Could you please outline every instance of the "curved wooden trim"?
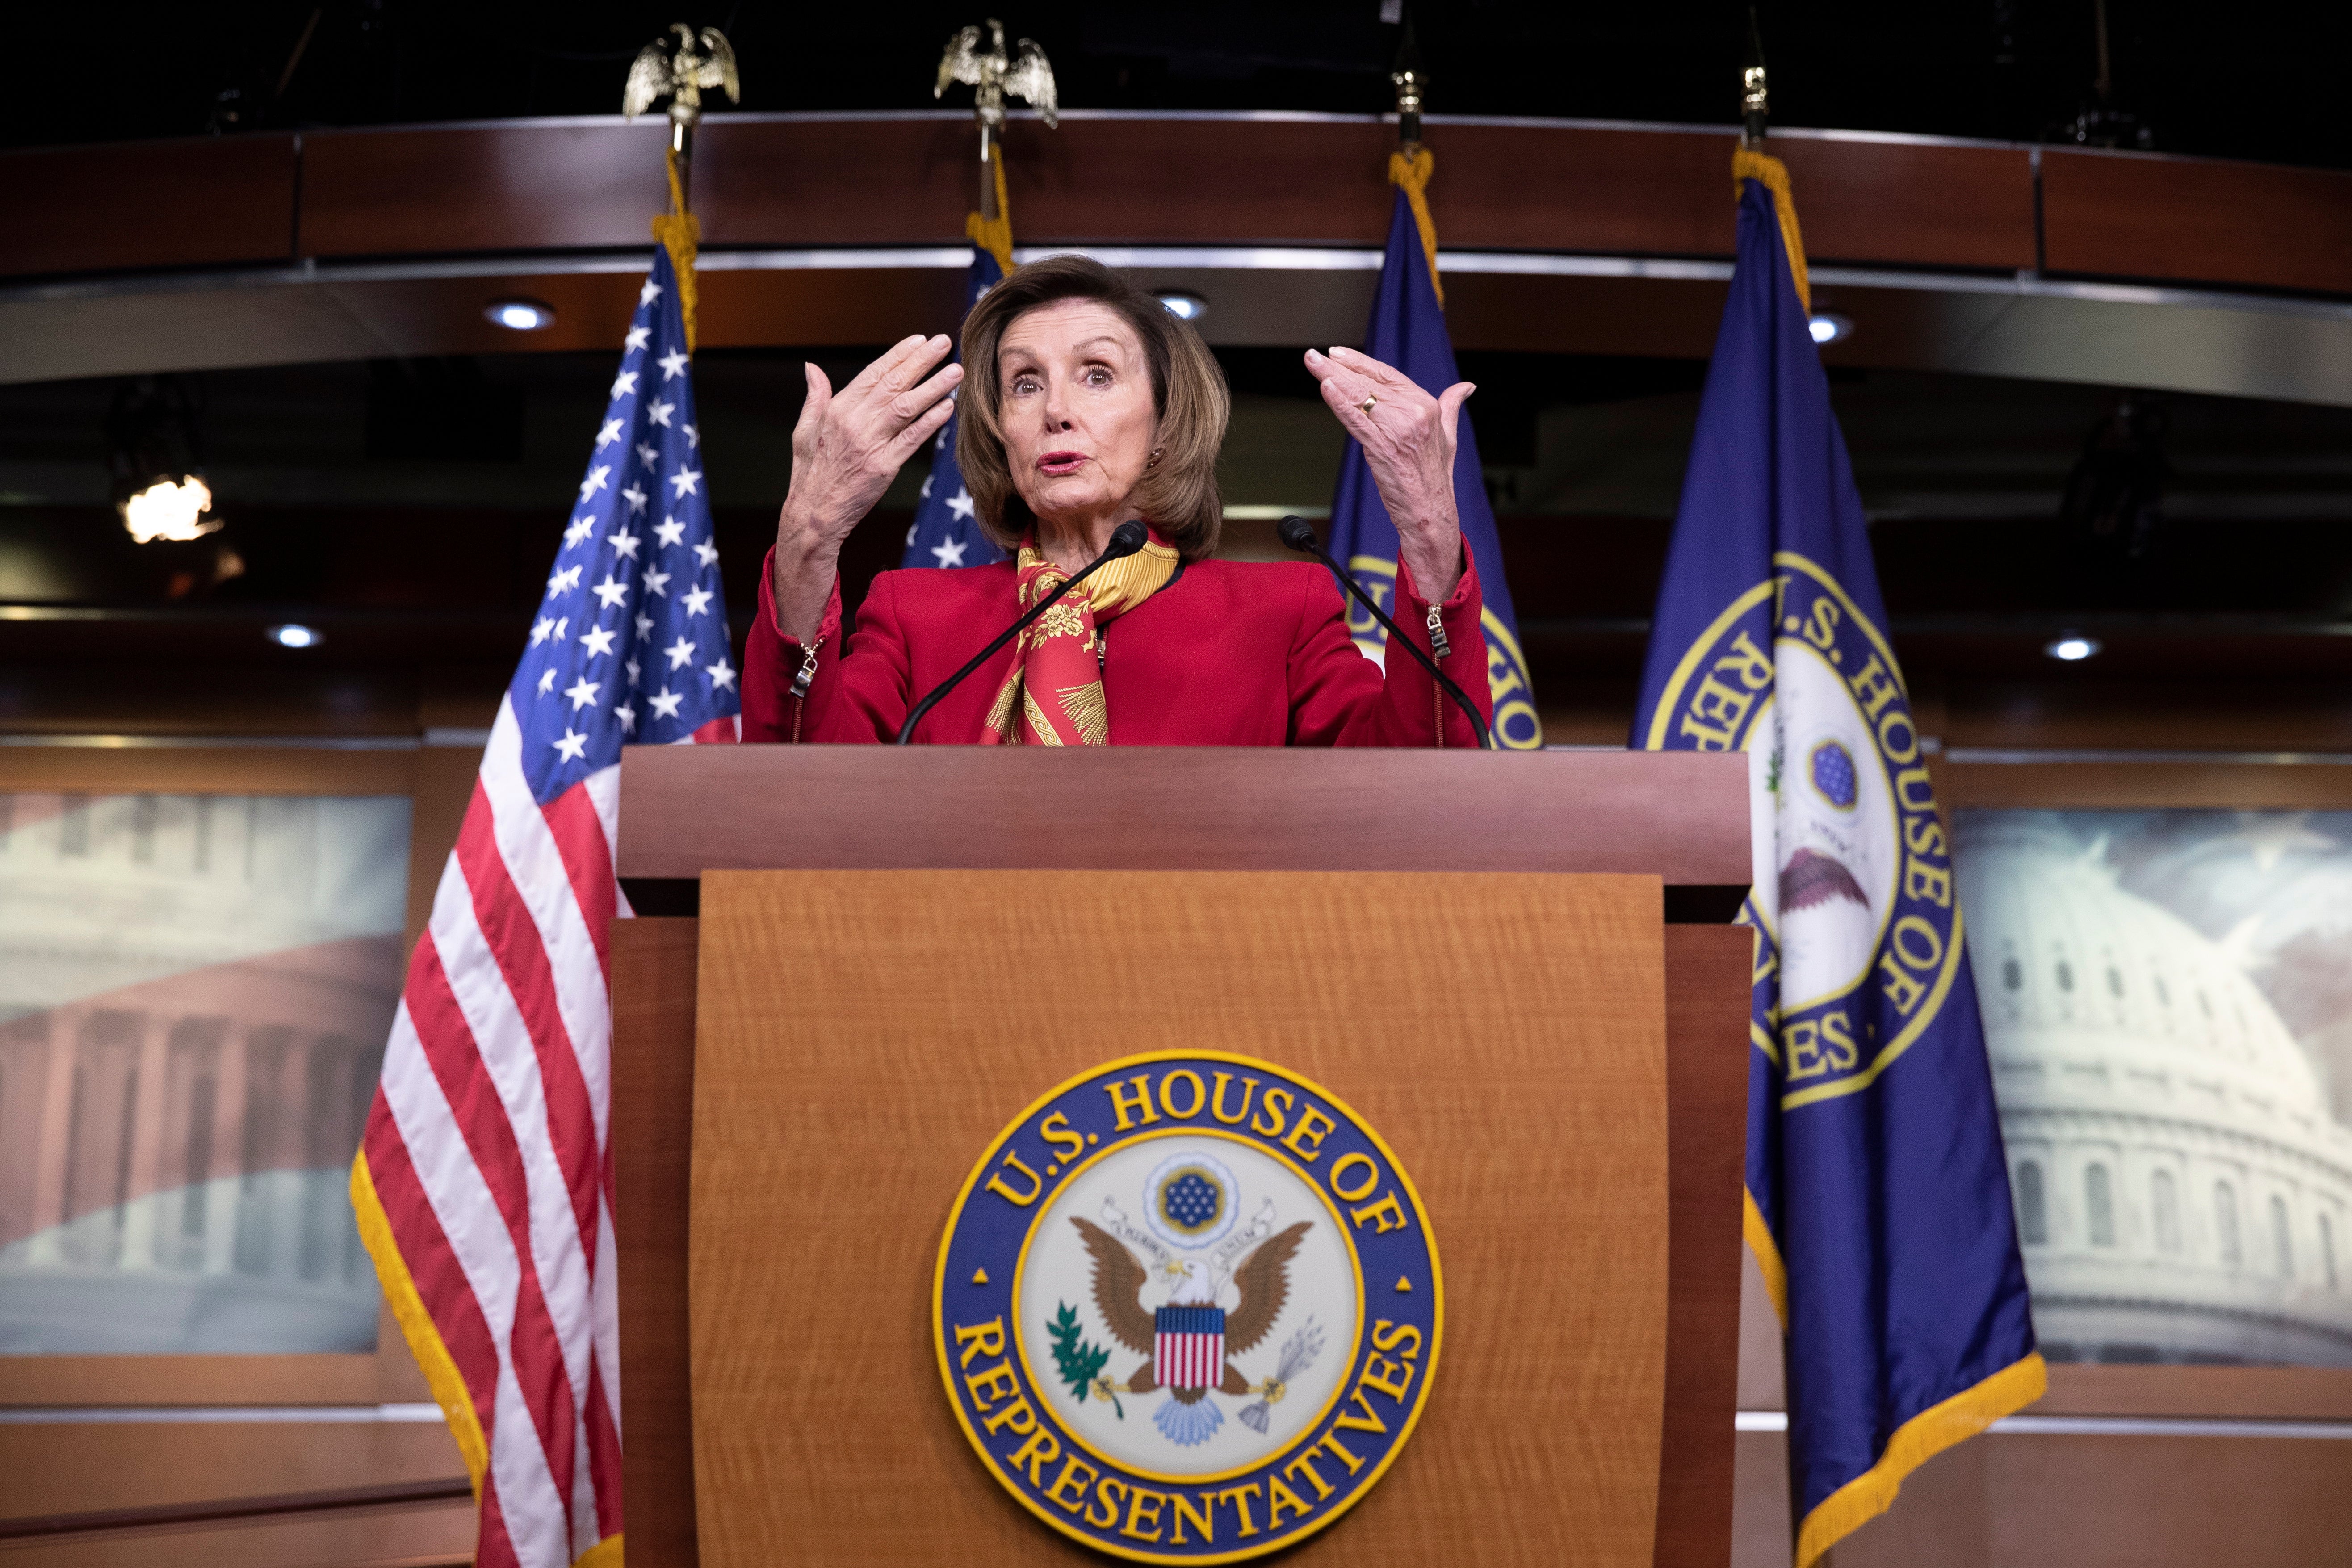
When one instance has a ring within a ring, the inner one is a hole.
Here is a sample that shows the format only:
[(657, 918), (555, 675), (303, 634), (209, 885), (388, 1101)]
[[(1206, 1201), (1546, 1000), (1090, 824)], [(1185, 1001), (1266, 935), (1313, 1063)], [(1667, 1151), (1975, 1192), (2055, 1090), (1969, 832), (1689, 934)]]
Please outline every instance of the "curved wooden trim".
[[(2048, 268), (2055, 271), (2114, 277), (2149, 277), (2352, 296), (2352, 174), (2195, 159), (2052, 149), (2042, 155)], [(2162, 270), (2151, 271), (2150, 261), (2161, 258)]]
[[(642, 246), (662, 195), (661, 122), (571, 117), (46, 149), (0, 154), (0, 175), (29, 199), (0, 249), (0, 275), (33, 277), (247, 265), (306, 258), (514, 255)], [(1392, 130), (1370, 117), (1075, 113), (1057, 132), (1018, 119), (1007, 130), (1016, 232), (1025, 243), (1380, 243), (1391, 197), (1382, 174)], [(1722, 258), (1732, 247), (1728, 128), (1470, 119), (1432, 123), (1440, 237), (1447, 247)], [(2352, 294), (2352, 174), (2239, 163), (2043, 149), (2041, 177), (2049, 268), (2105, 277)], [(701, 132), (694, 192), (708, 246), (955, 244), (972, 195), (971, 131), (960, 114), (713, 115)], [(2033, 148), (1843, 132), (1776, 136), (1772, 147), (1790, 165), (1816, 261), (2000, 273), (2036, 268)]]
[(0, 179), (12, 195), (16, 216), (0, 243), (0, 274), (31, 275), (285, 262), (293, 257), (299, 138), (284, 133), (233, 138), (208, 138), (21, 151), (0, 156)]

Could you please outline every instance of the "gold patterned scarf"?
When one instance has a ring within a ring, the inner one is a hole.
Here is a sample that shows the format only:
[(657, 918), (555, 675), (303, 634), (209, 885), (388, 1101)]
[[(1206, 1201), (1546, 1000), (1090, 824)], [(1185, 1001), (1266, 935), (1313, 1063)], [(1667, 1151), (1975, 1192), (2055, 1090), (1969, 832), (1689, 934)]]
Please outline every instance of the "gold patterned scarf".
[[(1145, 600), (1171, 579), (1179, 564), (1179, 552), (1152, 530), (1142, 551), (1106, 564), (1024, 630), (1016, 642), (1013, 664), (990, 709), (981, 739), (982, 744), (1102, 745), (1108, 742), (1108, 711), (1101, 678), (1100, 628), (1116, 616)], [(1058, 588), (1069, 576), (1039, 552), (1034, 533), (1021, 544), (1017, 557), (1017, 598), (1024, 613)]]

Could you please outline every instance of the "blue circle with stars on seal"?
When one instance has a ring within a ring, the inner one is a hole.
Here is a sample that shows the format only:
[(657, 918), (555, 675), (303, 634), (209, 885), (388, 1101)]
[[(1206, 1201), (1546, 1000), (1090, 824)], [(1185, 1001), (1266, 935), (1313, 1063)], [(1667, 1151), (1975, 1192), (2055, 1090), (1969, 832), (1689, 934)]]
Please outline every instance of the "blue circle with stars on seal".
[(1833, 739), (1817, 744), (1810, 755), (1810, 773), (1814, 788), (1831, 805), (1842, 810), (1853, 810), (1858, 797), (1858, 779), (1853, 758), (1843, 744)]
[(1222, 1206), (1222, 1194), (1214, 1184), (1197, 1172), (1188, 1171), (1162, 1189), (1162, 1213), (1181, 1228), (1198, 1229), (1216, 1215)]
[(1163, 1193), (1163, 1204), (1167, 1214), (1187, 1226), (1196, 1226), (1214, 1214), (1220, 1205), (1219, 1190), (1197, 1173), (1188, 1172), (1176, 1182), (1170, 1184)]
[(1146, 1222), (1159, 1237), (1175, 1247), (1190, 1249), (1210, 1246), (1224, 1238), (1236, 1222), (1236, 1178), (1225, 1163), (1206, 1152), (1195, 1150), (1166, 1159), (1152, 1172), (1145, 1185)]

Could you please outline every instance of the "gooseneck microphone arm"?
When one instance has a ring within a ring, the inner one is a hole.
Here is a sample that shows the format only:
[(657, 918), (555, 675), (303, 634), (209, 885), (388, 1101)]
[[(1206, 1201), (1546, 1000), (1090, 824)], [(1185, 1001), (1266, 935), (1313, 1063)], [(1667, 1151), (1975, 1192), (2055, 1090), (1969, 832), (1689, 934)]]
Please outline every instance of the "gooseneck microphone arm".
[(1111, 562), (1139, 552), (1148, 541), (1148, 530), (1141, 521), (1130, 520), (1115, 529), (1104, 552), (1019, 617), (970, 661), (929, 693), (915, 707), (896, 735), (896, 744), (909, 744), (917, 725), (937, 703), (1045, 612), (1098, 569)]
[(1401, 646), (1428, 671), (1440, 687), (1466, 714), (1481, 749), (1494, 749), (1489, 727), (1466, 692), (1385, 613), (1326, 550), (1310, 524), (1295, 515), (1285, 515), (1277, 524), (1277, 536), (1288, 549), (1318, 558), (1330, 570), (1345, 592), (1354, 597), (1389, 633), (1391, 647)]

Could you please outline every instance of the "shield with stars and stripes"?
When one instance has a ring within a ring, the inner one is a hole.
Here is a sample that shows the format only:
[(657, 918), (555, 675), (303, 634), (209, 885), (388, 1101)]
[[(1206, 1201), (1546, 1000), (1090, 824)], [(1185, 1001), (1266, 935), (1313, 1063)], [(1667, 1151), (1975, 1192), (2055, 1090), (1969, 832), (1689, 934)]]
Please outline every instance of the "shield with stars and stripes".
[(1162, 1306), (1154, 1314), (1154, 1375), (1164, 1387), (1186, 1390), (1216, 1388), (1223, 1378), (1225, 1310), (1212, 1306)]

